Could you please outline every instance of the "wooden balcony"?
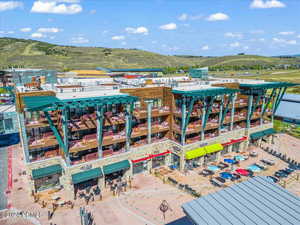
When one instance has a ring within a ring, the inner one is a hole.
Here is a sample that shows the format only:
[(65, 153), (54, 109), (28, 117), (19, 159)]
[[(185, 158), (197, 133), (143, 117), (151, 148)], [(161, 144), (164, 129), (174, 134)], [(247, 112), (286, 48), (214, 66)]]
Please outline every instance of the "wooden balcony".
[(30, 140), (29, 145), (29, 150), (41, 148), (49, 147), (58, 145), (58, 143), (55, 137), (56, 136), (50, 136), (50, 137), (38, 139), (31, 142)]

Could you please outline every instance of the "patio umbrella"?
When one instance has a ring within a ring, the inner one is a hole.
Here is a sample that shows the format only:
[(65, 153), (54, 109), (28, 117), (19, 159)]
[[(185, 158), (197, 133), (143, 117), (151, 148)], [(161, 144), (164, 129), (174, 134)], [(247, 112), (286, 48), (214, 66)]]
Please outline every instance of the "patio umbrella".
[(224, 162), (232, 164), (236, 163), (236, 161), (232, 159), (228, 158), (224, 159)]
[(220, 172), (220, 177), (222, 177), (224, 179), (231, 179), (232, 178), (232, 174), (228, 172), (222, 172), (221, 174)]
[(249, 176), (249, 171), (248, 171), (244, 169), (236, 169), (236, 172), (241, 175), (244, 176)]

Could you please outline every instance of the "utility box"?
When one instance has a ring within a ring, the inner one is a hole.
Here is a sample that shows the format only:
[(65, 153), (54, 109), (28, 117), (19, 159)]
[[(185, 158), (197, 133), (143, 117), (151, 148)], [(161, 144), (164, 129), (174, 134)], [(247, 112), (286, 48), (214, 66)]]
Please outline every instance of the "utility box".
[(196, 78), (205, 80), (208, 79), (208, 67), (203, 67), (205, 68), (191, 68), (189, 71), (189, 76), (192, 78)]

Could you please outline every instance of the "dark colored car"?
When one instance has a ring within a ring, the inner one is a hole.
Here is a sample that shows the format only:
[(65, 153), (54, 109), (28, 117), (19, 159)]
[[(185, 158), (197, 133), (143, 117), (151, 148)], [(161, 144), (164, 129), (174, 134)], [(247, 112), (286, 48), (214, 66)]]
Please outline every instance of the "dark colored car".
[(295, 169), (290, 168), (285, 168), (284, 171), (285, 171), (289, 174), (290, 174), (295, 171), (293, 170)]
[(271, 180), (275, 183), (277, 183), (279, 181), (276, 177), (272, 176), (267, 176), (267, 178)]
[(288, 175), (291, 173), (292, 172), (290, 172), (285, 169), (280, 169), (282, 170), (278, 170), (278, 172), (284, 173)]
[(276, 172), (275, 172), (274, 176), (278, 178), (288, 177), (288, 174), (283, 172), (278, 171)]
[(289, 164), (289, 168), (293, 169), (294, 170), (300, 170), (300, 166), (292, 164)]

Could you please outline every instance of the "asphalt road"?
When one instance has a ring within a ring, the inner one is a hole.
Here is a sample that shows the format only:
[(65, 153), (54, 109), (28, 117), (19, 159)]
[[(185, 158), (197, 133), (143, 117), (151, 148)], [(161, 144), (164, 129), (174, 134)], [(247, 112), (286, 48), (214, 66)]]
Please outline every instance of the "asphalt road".
[(7, 187), (7, 148), (1, 147), (0, 150), (0, 210), (3, 209), (5, 209), (7, 205), (7, 201), (4, 191), (5, 193), (5, 191)]

